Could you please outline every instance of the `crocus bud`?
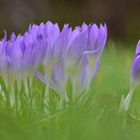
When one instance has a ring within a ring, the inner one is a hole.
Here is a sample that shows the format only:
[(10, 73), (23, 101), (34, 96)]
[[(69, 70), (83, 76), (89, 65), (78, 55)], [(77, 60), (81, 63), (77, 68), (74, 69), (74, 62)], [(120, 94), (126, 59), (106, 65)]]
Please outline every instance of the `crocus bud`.
[(130, 90), (127, 96), (126, 97), (125, 99), (123, 95), (120, 105), (120, 112), (124, 111), (128, 111), (133, 95), (134, 91), (136, 87), (140, 82), (140, 40), (137, 45), (135, 55), (132, 63), (131, 70), (130, 85)]

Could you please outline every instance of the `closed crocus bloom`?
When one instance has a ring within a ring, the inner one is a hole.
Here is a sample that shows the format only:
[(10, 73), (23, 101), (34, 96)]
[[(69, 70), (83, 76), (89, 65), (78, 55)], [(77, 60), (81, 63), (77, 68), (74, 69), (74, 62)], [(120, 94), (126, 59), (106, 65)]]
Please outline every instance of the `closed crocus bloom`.
[[(52, 59), (54, 63), (54, 66), (51, 74), (50, 81), (50, 86), (63, 96), (64, 96), (65, 99), (67, 99), (66, 90), (67, 84), (70, 79), (71, 81), (71, 78), (75, 79), (74, 76), (74, 75), (77, 76), (77, 70), (79, 66), (78, 66), (80, 62), (80, 56), (78, 53), (82, 54), (78, 51), (78, 49), (74, 51), (71, 51), (70, 48), (73, 41), (77, 36), (79, 33), (79, 31), (77, 29), (73, 31), (72, 30), (68, 25), (64, 25), (64, 26), (61, 32), (58, 36), (55, 42), (52, 50)], [(78, 43), (81, 40), (75, 41)], [(82, 52), (82, 47), (81, 50)], [(77, 47), (79, 47), (78, 45)], [(47, 72), (47, 69), (46, 70)]]
[(132, 63), (131, 74), (131, 87), (134, 88), (139, 84), (140, 80), (140, 40), (137, 45), (134, 59)]
[[(86, 60), (85, 64), (81, 61), (83, 61), (84, 53), (84, 52), (86, 49), (88, 41), (88, 31), (87, 29), (81, 30), (78, 26), (71, 34), (72, 41), (69, 44), (64, 61), (65, 61), (65, 78), (68, 83), (70, 81), (72, 85), (72, 92), (76, 97), (76, 92), (81, 93), (80, 90), (75, 90), (78, 89), (78, 85), (82, 87), (83, 86), (79, 84), (82, 82), (78, 81), (79, 73), (80, 75), (82, 74), (81, 71), (82, 70), (84, 69), (84, 71), (87, 64), (88, 64)], [(84, 86), (84, 81), (83, 84)], [(76, 83), (77, 82), (79, 83)]]
[[(91, 81), (92, 81), (98, 70), (100, 62), (100, 57), (105, 45), (106, 40), (107, 36), (107, 29), (106, 25), (102, 26), (101, 24), (99, 29), (97, 26), (97, 25), (94, 24), (89, 26), (84, 23), (81, 27), (78, 27), (79, 31), (75, 38), (73, 40), (69, 47), (66, 62), (70, 68), (68, 68), (73, 70), (71, 74), (72, 74), (71, 80), (73, 81), (74, 92), (78, 93), (80, 91), (78, 87), (82, 87), (84, 89), (88, 89), (89, 86)], [(83, 80), (83, 82), (80, 81)]]
[(22, 70), (22, 58), (23, 56), (20, 48), (20, 44), (23, 38), (23, 37), (19, 35), (19, 36), (16, 37), (14, 34), (14, 32), (11, 36), (11, 38), (8, 42), (7, 40), (7, 45), (5, 46), (6, 48), (6, 53), (8, 64), (8, 69), (9, 69), (11, 74), (10, 75), (9, 77), (11, 78), (8, 80), (13, 80), (10, 82), (13, 82), (18, 79), (20, 79), (20, 77)]
[(55, 42), (59, 43), (60, 42), (56, 41), (60, 33), (59, 28), (57, 24), (52, 24), (51, 22), (47, 22), (45, 26), (45, 31), (47, 34), (47, 38), (48, 46), (47, 48), (45, 57), (43, 61), (43, 65), (45, 74), (46, 83), (49, 84), (49, 80), (53, 69), (55, 64), (59, 61), (60, 53), (61, 53), (61, 49), (59, 47), (57, 51), (57, 47), (54, 46), (56, 45)]
[(134, 91), (136, 87), (140, 82), (140, 40), (137, 45), (135, 55), (132, 63), (131, 70), (130, 85), (130, 90), (127, 96), (126, 97), (125, 99), (123, 95), (120, 105), (120, 112), (124, 111), (128, 111), (133, 95)]
[[(48, 82), (50, 78), (52, 70), (53, 70), (54, 64), (56, 62), (57, 58), (57, 56), (55, 56), (53, 50), (54, 52), (54, 45), (55, 41), (60, 33), (59, 28), (57, 24), (53, 24), (52, 22), (48, 21), (44, 26), (44, 32), (43, 30), (44, 35), (46, 38), (47, 42), (47, 46), (44, 59), (43, 62), (44, 71), (44, 75), (41, 74), (41, 72), (40, 74), (38, 70), (36, 73), (37, 77), (42, 81), (48, 84), (50, 82)], [(47, 68), (47, 72), (46, 70)]]
[[(53, 46), (49, 46), (47, 47), (52, 47), (48, 53), (48, 50), (45, 58), (43, 62), (44, 66), (46, 65), (46, 67), (44, 67), (46, 72), (46, 81), (48, 85), (63, 97), (66, 97), (66, 85), (67, 83), (65, 79), (65, 72), (64, 68), (65, 64), (64, 55), (65, 55), (69, 40), (69, 32), (72, 30), (69, 30), (68, 25), (65, 25), (62, 30), (60, 34), (57, 33), (56, 39), (53, 44)], [(48, 54), (49, 53), (51, 54)]]
[(94, 67), (96, 70), (99, 65), (100, 57), (104, 48), (106, 42), (107, 36), (107, 28), (105, 24), (104, 26), (102, 25), (101, 24), (99, 29), (96, 24), (92, 24), (94, 25), (90, 25), (88, 29), (88, 44), (86, 50), (85, 52), (84, 50), (84, 53), (87, 57), (89, 65), (90, 65), (91, 77), (94, 77), (95, 74)]

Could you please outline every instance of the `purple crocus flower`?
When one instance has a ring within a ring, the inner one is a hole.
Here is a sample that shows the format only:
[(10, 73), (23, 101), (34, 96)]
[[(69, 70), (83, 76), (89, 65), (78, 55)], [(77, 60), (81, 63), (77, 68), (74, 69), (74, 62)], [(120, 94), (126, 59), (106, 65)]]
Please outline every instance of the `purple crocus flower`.
[(127, 96), (126, 97), (125, 99), (123, 95), (120, 105), (120, 112), (124, 111), (128, 111), (133, 95), (134, 91), (136, 87), (140, 82), (140, 41), (139, 41), (136, 47), (136, 50), (134, 58), (132, 64), (131, 70), (130, 85), (130, 90)]
[[(80, 91), (80, 87), (84, 87), (88, 89), (89, 86), (91, 81), (94, 77), (96, 74), (96, 73), (98, 70), (100, 62), (100, 56), (104, 48), (107, 36), (107, 29), (106, 25), (102, 26), (101, 24), (99, 29), (96, 24), (90, 25), (89, 26), (84, 23), (81, 27), (78, 27), (79, 31), (78, 35), (75, 38), (69, 47), (68, 54), (68, 61), (72, 61), (70, 62), (75, 65), (71, 66), (73, 65), (69, 66), (72, 68), (77, 66), (78, 73), (78, 77), (74, 76), (71, 78), (73, 85), (75, 91), (73, 92), (78, 92)], [(81, 83), (80, 86), (79, 85), (78, 87), (79, 83)], [(83, 82), (80, 81), (83, 79)], [(76, 78), (76, 79), (73, 78), (77, 77)]]
[(140, 74), (140, 40), (137, 45), (134, 59), (132, 63), (131, 76), (131, 87), (134, 88), (139, 84), (140, 80), (139, 78)]
[[(48, 32), (47, 31), (48, 39), (48, 45), (45, 58), (44, 59), (43, 64), (45, 76), (44, 77), (45, 80), (44, 81), (46, 84), (48, 86), (55, 90), (56, 92), (61, 93), (62, 97), (66, 96), (65, 95), (65, 88), (66, 82), (64, 76), (65, 78), (64, 71), (64, 53), (69, 40), (69, 35), (70, 29), (69, 31), (68, 25), (65, 25), (62, 31), (60, 32), (57, 24), (53, 24), (49, 22), (49, 23), (46, 24), (46, 28)], [(38, 73), (37, 72), (37, 76), (42, 80), (42, 76)]]
[[(68, 25), (64, 25), (64, 26), (61, 32), (59, 32), (59, 30), (58, 25), (53, 25), (50, 23), (48, 23), (52, 25), (46, 27), (48, 31), (54, 30), (53, 31), (53, 35), (48, 32), (48, 46), (46, 56), (43, 62), (45, 74), (45, 81), (47, 81), (47, 84), (66, 99), (67, 97), (66, 88), (68, 81), (71, 81), (73, 88), (73, 89), (72, 93), (77, 94), (82, 92), (89, 87), (91, 80), (93, 79), (97, 72), (99, 67), (101, 54), (104, 48), (107, 36), (107, 29), (106, 25), (102, 25), (98, 28), (99, 27), (95, 24), (88, 25), (84, 23), (80, 28), (80, 26), (76, 27), (73, 31)], [(38, 74), (40, 79), (42, 79), (40, 74)]]
[(47, 41), (42, 32), (40, 32), (43, 27), (42, 28), (42, 24), (36, 28), (35, 24), (34, 26), (33, 24), (32, 28), (22, 36), (20, 35), (16, 36), (13, 32), (8, 42), (6, 39), (6, 33), (4, 38), (0, 43), (0, 59), (1, 63), (0, 68), (0, 73), (4, 80), (7, 86), (11, 86), (16, 80), (17, 82), (19, 87), (20, 86), (22, 81), (26, 83), (27, 85), (27, 78), (29, 78), (29, 81), (32, 81), (33, 74), (34, 74), (38, 67), (41, 62), (42, 64), (42, 61), (44, 57), (47, 45)]
[(60, 43), (55, 40), (58, 38), (58, 37), (60, 33), (59, 28), (57, 24), (54, 24), (50, 22), (47, 22), (45, 26), (45, 30), (47, 34), (47, 38), (48, 46), (47, 48), (45, 57), (43, 63), (45, 75), (46, 83), (49, 84), (49, 80), (53, 69), (55, 64), (58, 62), (59, 62), (59, 58), (61, 51), (60, 47), (56, 52), (57, 47), (54, 46), (56, 45), (55, 42), (58, 43)]

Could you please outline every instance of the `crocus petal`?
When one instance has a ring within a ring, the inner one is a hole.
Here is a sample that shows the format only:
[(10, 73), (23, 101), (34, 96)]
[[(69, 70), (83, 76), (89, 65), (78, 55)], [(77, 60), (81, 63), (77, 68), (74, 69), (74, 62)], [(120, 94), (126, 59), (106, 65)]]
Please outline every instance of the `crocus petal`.
[(90, 80), (89, 77), (89, 65), (87, 65), (82, 69), (80, 69), (79, 76), (78, 74), (77, 78), (75, 82), (73, 80), (73, 86), (74, 90), (73, 88), (73, 94), (79, 95), (79, 93), (81, 93), (83, 91), (88, 89), (89, 87)]
[(131, 86), (134, 87), (140, 82), (140, 55), (138, 55), (133, 61), (132, 65), (131, 76)]
[(70, 31), (68, 25), (65, 25), (63, 28), (62, 32), (60, 34), (56, 40), (52, 49), (52, 55), (56, 57), (58, 57), (62, 55), (62, 51), (63, 53), (65, 51), (68, 44), (69, 34)]
[(95, 65), (93, 72), (92, 79), (96, 76), (97, 73), (100, 65), (100, 61), (99, 59)]
[(131, 86), (134, 87), (140, 82), (140, 77), (139, 79), (140, 75), (140, 41), (139, 41), (136, 47), (135, 57), (134, 58), (132, 63), (131, 72)]
[(88, 39), (88, 31), (86, 31), (88, 30), (84, 31), (78, 34), (75, 38), (71, 44), (69, 48), (67, 56), (69, 60), (69, 58), (76, 60), (80, 58), (85, 50), (86, 50)]
[(46, 83), (46, 81), (45, 76), (44, 76), (37, 70), (35, 73), (35, 74), (38, 78), (38, 79), (44, 83), (45, 85)]
[(130, 105), (134, 92), (134, 91), (136, 87), (140, 82), (140, 41), (139, 41), (136, 48), (135, 56), (133, 60), (131, 70), (130, 85), (130, 90), (127, 96), (126, 95), (125, 99), (123, 95), (120, 105), (119, 113), (120, 111), (120, 113), (124, 111), (128, 111)]
[(138, 41), (136, 48), (135, 57), (139, 55), (140, 55), (140, 41)]
[(50, 81), (50, 86), (55, 90), (57, 91), (55, 92), (61, 93), (63, 93), (61, 94), (65, 93), (66, 88), (65, 90), (65, 85), (64, 70), (64, 66), (63, 61), (62, 59), (60, 64), (56, 64), (52, 72), (51, 78)]
[(45, 25), (44, 29), (46, 37), (47, 37), (48, 44), (49, 46), (47, 47), (52, 49), (54, 42), (60, 33), (59, 28), (57, 24), (52, 24), (51, 22), (47, 22)]
[(14, 42), (16, 38), (16, 36), (14, 32), (12, 34), (11, 33), (10, 42)]

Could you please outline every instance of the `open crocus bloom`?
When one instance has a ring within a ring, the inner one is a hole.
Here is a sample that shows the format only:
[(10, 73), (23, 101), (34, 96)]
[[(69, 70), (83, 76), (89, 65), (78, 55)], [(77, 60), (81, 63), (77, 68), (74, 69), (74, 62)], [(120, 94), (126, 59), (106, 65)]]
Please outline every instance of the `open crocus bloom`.
[(135, 54), (132, 64), (131, 70), (130, 85), (130, 90), (127, 96), (126, 97), (125, 99), (123, 95), (120, 105), (120, 112), (124, 111), (128, 111), (133, 95), (134, 91), (136, 87), (140, 82), (140, 40), (137, 45)]
[(45, 71), (45, 75), (43, 78), (38, 72), (37, 76), (38, 74), (39, 79), (41, 79), (57, 92), (65, 98), (67, 98), (67, 94), (66, 90), (67, 86), (67, 83), (71, 82), (73, 88), (72, 89), (73, 94), (77, 95), (87, 89), (95, 75), (98, 70), (100, 62), (100, 57), (104, 48), (107, 36), (107, 29), (106, 25), (100, 25), (100, 27), (99, 28), (96, 24), (86, 25), (85, 23), (80, 27), (81, 26), (76, 27), (73, 31), (68, 25), (64, 25), (64, 26), (61, 32), (60, 32), (57, 24), (51, 24), (49, 21), (49, 25), (45, 27), (47, 29), (48, 33), (48, 44), (46, 56), (43, 61), (44, 71)]

